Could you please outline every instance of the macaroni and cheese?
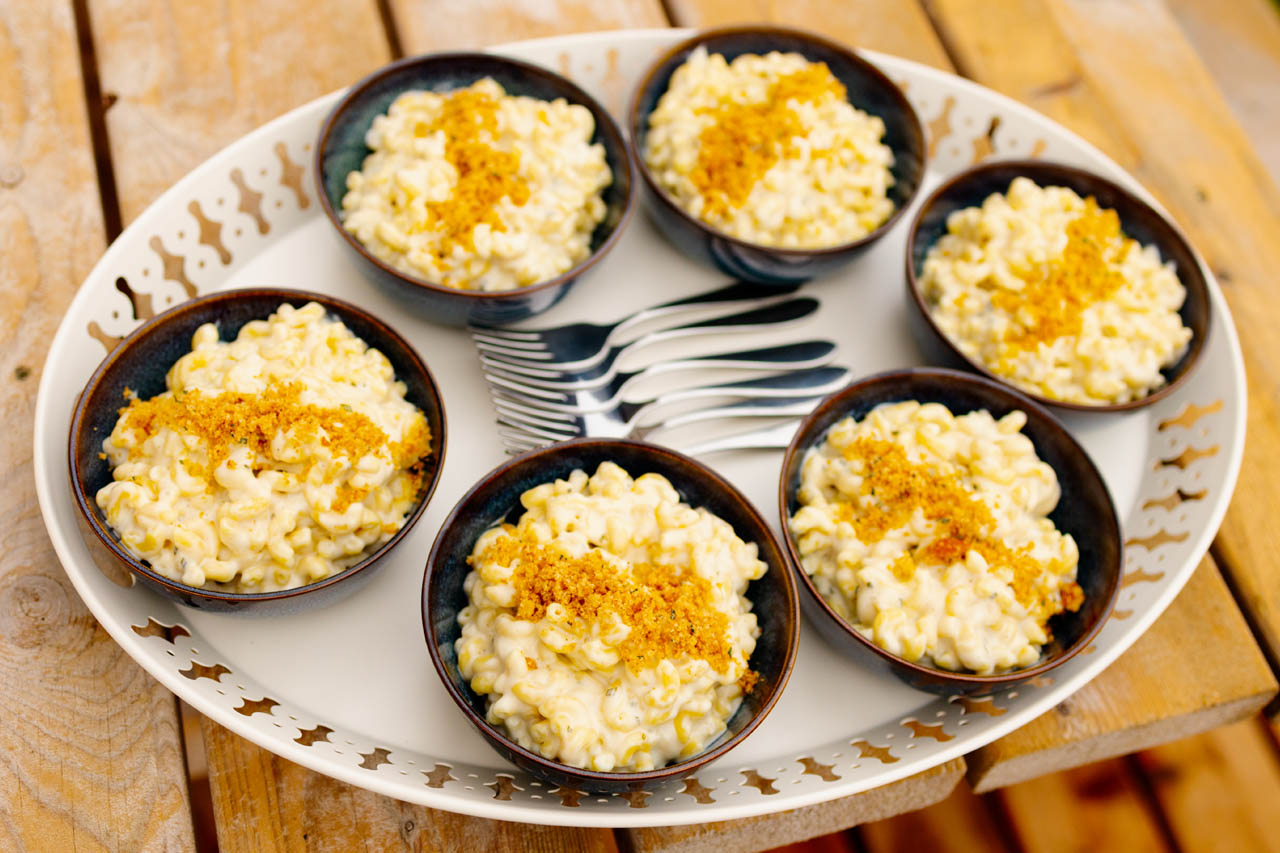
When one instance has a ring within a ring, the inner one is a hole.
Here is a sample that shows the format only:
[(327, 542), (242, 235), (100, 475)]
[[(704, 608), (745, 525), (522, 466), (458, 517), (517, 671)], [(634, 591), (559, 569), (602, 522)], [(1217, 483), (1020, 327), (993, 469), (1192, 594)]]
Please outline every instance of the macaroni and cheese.
[(947, 233), (929, 250), (921, 272), (922, 298), (942, 333), (966, 355), (1018, 387), (1054, 400), (1095, 405), (1120, 403), (1142, 398), (1166, 382), (1160, 370), (1179, 361), (1193, 335), (1177, 313), (1187, 295), (1170, 262), (1162, 265), (1157, 247), (1143, 246), (1123, 233), (1116, 213), (1064, 187), (1040, 187), (1023, 176), (1013, 180), (1006, 195), (992, 194), (981, 206), (955, 211), (947, 220)]
[(508, 96), (498, 82), (485, 78), (467, 87), (445, 94), (427, 91), (407, 91), (392, 103), (386, 115), (376, 117), (365, 139), (371, 151), (360, 170), (349, 173), (342, 215), (343, 226), (381, 260), (403, 272), (454, 288), (501, 292), (537, 283), (564, 273), (590, 255), (592, 234), (607, 212), (602, 192), (613, 182), (603, 145), (590, 143), (596, 126), (588, 108), (559, 99), (548, 102), (525, 96)]
[(1075, 581), (1078, 559), (1076, 542), (1046, 518), (1058, 501), (1059, 487), (1054, 469), (1038, 458), (1030, 440), (1020, 432), (1027, 415), (1017, 410), (996, 421), (986, 409), (957, 417), (939, 403), (905, 402), (879, 405), (859, 422), (849, 416), (832, 427), (823, 441), (807, 452), (802, 464), (798, 510), (789, 520), (805, 572), (838, 615), (881, 648), (910, 661), (923, 661), (944, 669), (989, 674), (1032, 665), (1050, 636), (1047, 621), (1058, 612), (1078, 609), (1084, 595)]
[(191, 586), (235, 592), (262, 592), (289, 589), (324, 579), (359, 561), (370, 548), (386, 541), (402, 527), (420, 492), (423, 462), (430, 452), (430, 432), (424, 414), (405, 398), (406, 386), (395, 379), (391, 363), (313, 301), (298, 309), (284, 303), (269, 318), (246, 323), (233, 342), (219, 341), (216, 325), (204, 324), (194, 332), (191, 352), (181, 357), (166, 374), (167, 391), (145, 402), (132, 395), (103, 446), (114, 480), (97, 492), (95, 500), (126, 549), (161, 575)]
[(477, 693), (488, 696), (488, 719), (521, 745), (564, 764), (601, 771), (644, 771), (700, 752), (722, 733), (757, 677), (747, 666), (760, 630), (745, 589), (766, 571), (755, 544), (742, 541), (727, 522), (704, 509), (687, 506), (666, 478), (651, 472), (634, 479), (618, 465), (605, 461), (591, 477), (584, 470), (526, 491), (520, 498), (525, 511), (515, 525), (505, 524), (486, 531), (475, 544), (464, 586), (470, 603), (457, 614), (462, 634), (456, 642), (459, 669)]
[(823, 63), (813, 63), (796, 53), (743, 54), (730, 61), (699, 46), (673, 74), (669, 86), (650, 115), (643, 157), (657, 181), (687, 212), (726, 233), (752, 243), (785, 248), (826, 248), (858, 240), (885, 222), (895, 207), (886, 194), (892, 183), (893, 151), (881, 141), (886, 129), (882, 120), (850, 105), (843, 85)]

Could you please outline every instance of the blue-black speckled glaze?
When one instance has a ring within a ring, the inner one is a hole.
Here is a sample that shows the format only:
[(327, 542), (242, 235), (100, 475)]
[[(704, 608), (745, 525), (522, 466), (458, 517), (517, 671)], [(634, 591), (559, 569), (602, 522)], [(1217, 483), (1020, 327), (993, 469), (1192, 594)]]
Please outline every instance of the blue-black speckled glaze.
[[(404, 59), (377, 71), (355, 85), (336, 106), (323, 127), (316, 147), (315, 170), (321, 204), (340, 239), (365, 274), (428, 319), (450, 325), (511, 323), (550, 308), (616, 243), (632, 206), (632, 173), (630, 151), (616, 123), (602, 106), (569, 80), (538, 66), (498, 56), (478, 53), (440, 53)], [(386, 113), (393, 100), (407, 90), (452, 91), (487, 77), (493, 78), (511, 95), (524, 95), (546, 100), (562, 98), (590, 109), (596, 123), (592, 143), (602, 143), (614, 179), (604, 193), (607, 214), (592, 236), (592, 255), (562, 275), (548, 281), (510, 291), (490, 293), (450, 288), (403, 273), (377, 260), (354, 237), (342, 229), (338, 216), (349, 172), (359, 170), (370, 151), (364, 139), (376, 116)]]
[[(765, 284), (791, 284), (822, 275), (854, 259), (890, 230), (920, 188), (927, 154), (923, 129), (917, 115), (899, 88), (875, 67), (844, 46), (809, 33), (768, 26), (747, 26), (707, 31), (677, 45), (661, 57), (639, 83), (632, 100), (629, 128), (639, 170), (644, 179), (646, 205), (662, 234), (687, 255), (740, 279)], [(657, 186), (642, 159), (648, 127), (648, 117), (667, 88), (672, 74), (698, 45), (731, 60), (744, 53), (798, 52), (809, 60), (825, 62), (835, 77), (845, 85), (852, 105), (885, 121), (885, 142), (893, 151), (895, 160), (892, 170), (895, 182), (888, 193), (896, 208), (890, 218), (872, 233), (850, 244), (822, 250), (782, 250), (751, 244), (718, 231), (685, 212), (668, 194)]]
[(974, 371), (1005, 385), (1004, 381), (961, 353), (932, 321), (918, 288), (927, 251), (946, 233), (946, 218), (957, 210), (981, 205), (993, 193), (1006, 193), (1014, 177), (1025, 176), (1041, 186), (1066, 186), (1084, 197), (1093, 196), (1102, 207), (1116, 210), (1125, 233), (1145, 245), (1156, 245), (1164, 262), (1172, 261), (1188, 295), (1180, 310), (1183, 324), (1192, 330), (1193, 336), (1187, 351), (1177, 363), (1161, 371), (1168, 383), (1142, 399), (1118, 405), (1097, 405), (1064, 403), (1021, 391), (1043, 405), (1068, 411), (1113, 412), (1146, 406), (1169, 395), (1191, 372), (1204, 350), (1211, 323), (1211, 309), (1207, 283), (1190, 245), (1174, 225), (1151, 206), (1113, 182), (1075, 167), (1038, 160), (988, 162), (960, 173), (934, 191), (920, 207), (912, 223), (907, 246), (906, 296), (911, 334), (932, 363)]
[(1022, 432), (1030, 439), (1038, 456), (1056, 471), (1062, 494), (1050, 517), (1058, 529), (1075, 537), (1080, 556), (1077, 581), (1085, 593), (1084, 605), (1075, 613), (1064, 612), (1049, 620), (1054, 639), (1043, 647), (1040, 664), (1004, 675), (984, 677), (909, 663), (879, 648), (843, 621), (822, 599), (800, 567), (798, 553), (789, 531), (785, 534), (787, 550), (801, 590), (801, 604), (807, 616), (832, 645), (864, 665), (895, 675), (916, 688), (944, 695), (988, 693), (1038, 675), (1063, 662), (1085, 647), (1110, 613), (1118, 591), (1122, 565), (1122, 542), (1119, 521), (1108, 489), (1086, 452), (1048, 411), (1031, 400), (991, 380), (954, 370), (927, 368), (889, 372), (862, 379), (827, 398), (804, 420), (784, 458), (779, 493), (782, 518), (789, 518), (799, 509), (798, 490), (805, 452), (820, 443), (833, 425), (849, 415), (859, 420), (878, 405), (909, 400), (942, 403), (956, 416), (986, 408), (996, 419), (1018, 408), (1028, 415)]
[[(442, 527), (430, 554), (423, 585), (423, 621), (430, 653), (445, 686), (473, 725), (499, 753), (527, 772), (552, 783), (594, 792), (623, 792), (638, 787), (652, 787), (670, 778), (687, 775), (733, 746), (753, 728), (773, 706), (792, 669), (798, 636), (797, 592), (779, 544), (761, 515), (742, 495), (699, 463), (665, 448), (635, 441), (579, 439), (517, 457), (487, 475), (462, 499)], [(566, 767), (520, 748), (485, 722), (486, 701), (472, 690), (459, 671), (454, 644), (460, 635), (456, 614), (468, 602), (462, 584), (470, 569), (466, 561), (480, 535), (501, 521), (515, 522), (524, 510), (518, 499), (524, 491), (580, 469), (592, 474), (602, 461), (614, 461), (634, 477), (653, 471), (668, 478), (687, 504), (704, 508), (726, 520), (745, 541), (758, 543), (760, 557), (769, 567), (766, 575), (750, 584), (747, 592), (762, 631), (749, 663), (761, 678), (729, 723), (727, 733), (710, 748), (691, 759), (645, 773), (601, 773)]]
[[(95, 559), (113, 559), (146, 586), (185, 605), (198, 609), (258, 615), (279, 615), (330, 604), (354, 592), (374, 575), (373, 568), (405, 535), (422, 514), (436, 486), (446, 447), (446, 426), (442, 400), (433, 377), (413, 348), (388, 326), (350, 303), (320, 294), (273, 288), (227, 291), (191, 300), (159, 315), (139, 327), (104, 359), (83, 390), (73, 414), (69, 445), (72, 490), (80, 510), (82, 534)], [(126, 551), (106, 522), (93, 496), (112, 480), (110, 463), (98, 456), (125, 403), (124, 388), (129, 388), (144, 400), (166, 391), (165, 376), (172, 365), (191, 350), (192, 335), (201, 324), (214, 323), (222, 340), (233, 339), (243, 325), (252, 320), (265, 319), (284, 302), (299, 307), (311, 301), (318, 302), (362, 340), (384, 353), (406, 386), (406, 399), (424, 412), (431, 432), (431, 452), (418, 501), (399, 532), (365, 559), (337, 575), (296, 589), (273, 593), (234, 593), (197, 589), (156, 574)]]

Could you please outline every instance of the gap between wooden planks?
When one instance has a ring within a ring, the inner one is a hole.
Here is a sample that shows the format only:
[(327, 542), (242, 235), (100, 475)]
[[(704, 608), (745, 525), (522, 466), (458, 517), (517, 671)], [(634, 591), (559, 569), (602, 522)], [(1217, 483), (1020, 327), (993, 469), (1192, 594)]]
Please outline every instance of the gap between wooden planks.
[[(968, 756), (971, 780), (981, 791), (1198, 732), (1249, 715), (1276, 693), (1276, 685), (1212, 560), (1207, 557), (1187, 588), (1130, 651), (1064, 705), (1019, 730)], [(744, 16), (773, 15), (780, 23), (807, 26), (864, 47), (887, 50), (908, 40), (917, 46), (906, 56), (952, 70), (952, 62), (965, 75), (1022, 100), (1083, 135), (1126, 166), (1136, 163), (1132, 144), (1116, 133), (1081, 86), (1064, 84), (1080, 75), (1074, 54), (1054, 28), (1054, 19), (1039, 0), (1016, 0), (999, 4), (970, 0), (891, 4), (889, 9), (870, 9), (877, 4), (847, 4), (837, 9), (817, 2), (745, 4), (726, 0), (670, 0), (676, 24), (712, 26), (738, 22)], [(1187, 650), (1205, 665), (1192, 668), (1172, 650)], [(1213, 630), (1203, 630), (1206, 612), (1220, 617)], [(821, 19), (819, 5), (828, 13)]]
[[(140, 10), (105, 0), (91, 3), (96, 31), (100, 21), (108, 34), (100, 36), (104, 86), (119, 99), (107, 119), (125, 219), (137, 214), (158, 192), (218, 148), (280, 111), (350, 81), (390, 56), (375, 5), (309, 4), (304, 14), (297, 4), (275, 4), (265, 9), (243, 2), (215, 8), (213, 3), (186, 4), (179, 10), (158, 7)], [(465, 47), (468, 40), (495, 33), (494, 41), (535, 34), (661, 22), (661, 9), (654, 3), (546, 3), (534, 19), (516, 3), (475, 4), (477, 18), (456, 18), (458, 6), (403, 1), (390, 3), (391, 16), (399, 26), (405, 50), (410, 53), (443, 45)], [(789, 22), (816, 27), (850, 41), (945, 66), (946, 58), (918, 6), (883, 1), (847, 8), (845, 17), (827, 22), (815, 4), (788, 5)], [(231, 750), (216, 746), (210, 750), (210, 773), (221, 821), (235, 800), (228, 795), (253, 780), (237, 777)], [(307, 804), (320, 776), (281, 768), (286, 798), (298, 797)], [(314, 802), (304, 808), (302, 825), (325, 826), (326, 807)], [(673, 0), (671, 5), (678, 18), (701, 5)], [(206, 724), (206, 735), (214, 744), (217, 727)], [(351, 789), (352, 803), (370, 795)], [(260, 760), (288, 765), (264, 753)], [(258, 835), (241, 841), (262, 841)]]
[(105, 242), (73, 9), (69, 3), (4, 3), (0, 5), (0, 305), (0, 447), (6, 463), (0, 506), (5, 521), (0, 560), (0, 753), (5, 757), (0, 772), (0, 845), (8, 849), (98, 850), (190, 847), (192, 832), (174, 699), (127, 656), (94, 621), (58, 563), (43, 526), (35, 495), (32, 450), (35, 398), (48, 345), (77, 287), (104, 249)]
[(1151, 0), (1018, 0), (993, 6), (980, 0), (928, 0), (926, 5), (958, 64), (974, 79), (1014, 97), (1083, 133), (1145, 184), (1171, 212), (1218, 276), (1239, 333), (1249, 382), (1248, 439), (1240, 481), (1214, 550), (1272, 665), (1280, 665), (1280, 534), (1270, 515), (1280, 503), (1280, 437), (1280, 341), (1274, 333), (1274, 318), (1280, 315), (1280, 294), (1271, 281), (1280, 264), (1280, 193), (1165, 3)]

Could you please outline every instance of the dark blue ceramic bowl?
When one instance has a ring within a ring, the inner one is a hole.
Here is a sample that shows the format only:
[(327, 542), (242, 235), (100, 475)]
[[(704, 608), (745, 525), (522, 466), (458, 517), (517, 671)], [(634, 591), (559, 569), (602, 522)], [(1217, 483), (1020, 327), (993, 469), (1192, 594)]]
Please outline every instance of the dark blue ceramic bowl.
[[(314, 170), (320, 204), (339, 238), (350, 249), (365, 274), (432, 321), (451, 325), (511, 323), (550, 308), (615, 245), (632, 208), (632, 169), (629, 151), (619, 127), (603, 106), (569, 80), (541, 67), (520, 61), (484, 53), (439, 53), (404, 59), (378, 70), (354, 85), (339, 102), (323, 124), (315, 150)], [(549, 100), (560, 98), (585, 107), (593, 114), (596, 129), (592, 142), (603, 144), (614, 181), (604, 192), (607, 214), (592, 236), (590, 255), (567, 272), (552, 279), (510, 291), (488, 292), (455, 289), (402, 272), (380, 261), (343, 227), (339, 216), (348, 173), (359, 170), (370, 151), (364, 139), (375, 117), (385, 113), (396, 97), (408, 90), (452, 91), (487, 77), (495, 79), (510, 94)]]
[[(772, 26), (755, 25), (704, 31), (664, 52), (643, 76), (632, 98), (628, 126), (651, 215), (663, 234), (684, 253), (740, 279), (766, 284), (796, 283), (825, 274), (854, 259), (891, 229), (919, 190), (925, 169), (927, 150), (921, 121), (901, 90), (883, 72), (841, 44), (807, 32)], [(729, 235), (687, 213), (671, 195), (661, 188), (643, 161), (649, 116), (668, 87), (672, 74), (699, 45), (731, 61), (741, 54), (765, 54), (771, 51), (799, 53), (812, 62), (825, 62), (834, 76), (845, 85), (852, 105), (885, 121), (885, 142), (895, 154), (892, 170), (895, 181), (888, 194), (896, 209), (880, 227), (856, 241), (824, 249), (783, 249), (754, 244)]]
[[(799, 621), (796, 587), (776, 538), (759, 511), (728, 482), (699, 462), (663, 447), (629, 440), (578, 439), (515, 457), (487, 475), (463, 497), (445, 521), (430, 552), (423, 583), (422, 613), (429, 653), (444, 686), (468, 720), (501, 755), (525, 771), (551, 783), (594, 793), (619, 793), (649, 787), (687, 775), (728, 752), (749, 735), (775, 705), (789, 677), (796, 655)], [(749, 665), (760, 674), (758, 683), (729, 722), (727, 732), (710, 747), (694, 757), (647, 772), (601, 772), (570, 767), (523, 748), (486, 721), (486, 699), (475, 693), (458, 669), (454, 643), (461, 634), (456, 615), (468, 602), (462, 583), (470, 570), (467, 559), (480, 535), (501, 521), (515, 522), (524, 511), (519, 499), (522, 492), (580, 469), (592, 473), (604, 461), (614, 461), (635, 478), (651, 471), (669, 478), (685, 503), (706, 509), (726, 520), (746, 542), (755, 542), (769, 571), (747, 588), (761, 632)]]
[(921, 294), (919, 279), (928, 250), (946, 233), (947, 219), (956, 210), (980, 206), (991, 194), (1007, 192), (1012, 179), (1023, 175), (1041, 186), (1065, 186), (1084, 197), (1093, 196), (1102, 207), (1116, 210), (1125, 233), (1145, 245), (1156, 245), (1164, 262), (1172, 261), (1187, 294), (1180, 311), (1182, 321), (1194, 334), (1186, 352), (1178, 362), (1161, 371), (1167, 383), (1143, 398), (1119, 404), (1097, 405), (1060, 401), (1016, 389), (1041, 404), (1058, 409), (1099, 413), (1127, 411), (1149, 405), (1172, 394), (1191, 373), (1204, 351), (1211, 324), (1211, 305), (1207, 282), (1192, 247), (1174, 225), (1150, 205), (1114, 182), (1072, 166), (1037, 160), (1008, 160), (987, 162), (961, 172), (936, 189), (919, 207), (909, 230), (906, 259), (906, 291), (912, 335), (932, 363), (971, 370), (1007, 386), (1008, 382), (959, 350), (936, 324)]
[[(1114, 607), (1122, 569), (1122, 543), (1119, 521), (1108, 489), (1088, 455), (1057, 419), (1032, 400), (988, 379), (948, 369), (923, 368), (882, 373), (858, 381), (824, 400), (802, 423), (785, 454), (779, 486), (779, 507), (784, 522), (786, 550), (802, 590), (801, 605), (812, 622), (831, 645), (863, 664), (895, 676), (914, 687), (943, 695), (983, 695), (1044, 674), (1065, 662), (1088, 646)], [(827, 604), (803, 570), (796, 544), (785, 521), (799, 509), (798, 490), (805, 453), (822, 441), (831, 427), (847, 416), (860, 419), (878, 405), (909, 400), (942, 403), (956, 416), (984, 408), (997, 419), (1016, 409), (1025, 412), (1028, 420), (1022, 431), (1032, 442), (1039, 457), (1056, 471), (1062, 494), (1050, 518), (1059, 530), (1074, 536), (1080, 555), (1077, 580), (1086, 597), (1078, 612), (1063, 612), (1049, 620), (1054, 639), (1043, 647), (1040, 662), (1027, 668), (989, 676), (945, 670), (905, 660), (883, 649), (849, 625)]]
[[(258, 615), (279, 615), (326, 605), (348, 595), (368, 581), (379, 561), (405, 537), (421, 516), (436, 486), (446, 447), (446, 425), (442, 399), (433, 376), (409, 343), (391, 328), (353, 304), (325, 295), (290, 289), (265, 288), (226, 291), (190, 300), (147, 321), (118, 345), (92, 374), (74, 409), (68, 445), (71, 485), (81, 517), (81, 532), (96, 561), (111, 561), (101, 568), (114, 577), (132, 577), (161, 594), (193, 608)], [(127, 551), (106, 522), (93, 496), (113, 479), (109, 462), (99, 457), (103, 441), (115, 426), (126, 386), (144, 400), (166, 391), (165, 377), (172, 364), (191, 350), (191, 337), (200, 325), (214, 322), (223, 341), (233, 339), (243, 325), (252, 320), (265, 319), (284, 302), (296, 307), (316, 301), (360, 338), (384, 354), (407, 387), (406, 398), (425, 413), (431, 433), (431, 452), (419, 498), (402, 527), (391, 539), (343, 572), (301, 587), (278, 592), (238, 593), (195, 588), (160, 575)]]

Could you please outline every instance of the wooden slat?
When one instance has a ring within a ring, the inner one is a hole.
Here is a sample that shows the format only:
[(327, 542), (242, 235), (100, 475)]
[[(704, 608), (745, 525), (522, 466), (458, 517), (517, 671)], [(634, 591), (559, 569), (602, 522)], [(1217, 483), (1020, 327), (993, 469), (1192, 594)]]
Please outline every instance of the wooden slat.
[[(254, 127), (299, 104), (351, 82), (392, 58), (375, 1), (354, 3), (337, 0), (265, 3), (204, 1), (179, 4), (152, 3), (150, 8), (118, 0), (90, 0), (90, 10), (98, 40), (103, 94), (114, 102), (106, 119), (125, 224), (191, 167)], [(338, 782), (285, 761), (205, 719), (202, 723), (219, 844), (223, 851), (315, 848), (332, 850), (451, 849), (466, 847), (555, 851), (608, 851), (616, 848), (609, 830), (560, 831), (465, 817), (409, 805)]]
[(763, 850), (826, 834), (861, 823), (878, 820), (932, 804), (944, 799), (954, 789), (964, 772), (964, 759), (955, 759), (924, 772), (853, 797), (758, 818), (684, 826), (633, 830), (628, 833), (631, 848), (639, 853), (717, 853), (722, 850), (745, 851)]
[(1277, 807), (1280, 802), (1280, 761), (1263, 722), (1257, 717), (1139, 754), (1136, 762), (1148, 778), (1178, 846), (1187, 851), (1211, 850), (1262, 851), (1276, 847)]
[(998, 795), (1004, 802), (1004, 810), (1020, 849), (1028, 853), (1058, 853), (1065, 850), (1082, 851), (1125, 851), (1129, 853), (1171, 850), (1155, 810), (1147, 807), (1141, 792), (1139, 779), (1125, 761), (1116, 759), (1050, 775), (1006, 789)]
[(1169, 6), (1220, 89), (1260, 158), (1267, 167), (1274, 182), (1280, 183), (1280, 87), (1275, 84), (1280, 78), (1280, 5), (1273, 0), (1234, 0), (1224, 3), (1213, 0), (1168, 0)]
[(961, 782), (945, 800), (926, 808), (884, 820), (862, 825), (857, 830), (864, 853), (912, 853), (923, 850), (939, 853), (1000, 853), (1008, 849), (1000, 828), (989, 812), (986, 802), (974, 793), (968, 784)]
[(0, 845), (7, 849), (94, 850), (180, 849), (192, 845), (192, 835), (175, 704), (171, 696), (133, 663), (96, 623), (78, 597), (53, 554), (37, 508), (32, 469), (32, 422), (37, 386), (48, 345), (70, 299), (102, 251), (105, 241), (73, 14), (69, 3), (0, 3), (0, 279), (0, 424), (5, 472), (0, 508), (6, 521), (0, 539), (0, 748)]
[[(943, 38), (941, 44), (917, 4), (892, 2), (866, 3), (817, 8), (804, 4), (754, 4), (713, 0), (672, 0), (671, 7), (678, 21), (692, 25), (712, 25), (759, 18), (783, 21), (840, 37), (868, 48), (888, 50), (945, 68), (955, 59), (961, 72), (1021, 99), (1090, 138), (1127, 166), (1134, 167), (1139, 160), (1126, 137), (1109, 131), (1114, 123), (1081, 88), (1082, 73), (1072, 49), (1053, 29), (1053, 18), (1038, 0), (1012, 0), (996, 5), (980, 0), (941, 0), (925, 4)], [(1184, 696), (1138, 696), (1125, 711), (1142, 712), (1132, 725), (1123, 714), (1108, 712), (1094, 719), (1087, 704), (1069, 727), (1043, 728), (1009, 736), (970, 761), (970, 775), (985, 789), (1105, 756), (1128, 752), (1164, 738), (1177, 737), (1245, 715), (1275, 692), (1275, 684), (1256, 655), (1242, 654), (1239, 668), (1229, 676), (1212, 668), (1187, 674), (1176, 659), (1165, 658), (1167, 671), (1144, 669), (1156, 679), (1185, 687)], [(1254, 646), (1221, 580), (1201, 585), (1210, 607), (1235, 616), (1224, 623), (1231, 627), (1209, 655), (1235, 656), (1239, 642), (1247, 649)], [(1195, 633), (1199, 617), (1191, 602), (1174, 608), (1154, 626), (1145, 645), (1160, 648)], [(1215, 698), (1209, 708), (1193, 704), (1207, 695)], [(940, 51), (943, 42), (951, 49), (950, 59)], [(1131, 667), (1143, 666), (1130, 654)], [(998, 764), (1012, 762), (1006, 773)]]
[(860, 0), (856, 2), (831, 2), (827, 0), (795, 0), (781, 3), (770, 0), (667, 0), (674, 24), (682, 26), (705, 27), (766, 21), (810, 30), (858, 47), (886, 52), (948, 70), (951, 65), (929, 21), (917, 3), (901, 0)]
[(260, 749), (222, 727), (212, 723), (204, 727), (210, 753), (219, 757), (210, 767), (210, 781), (214, 790), (223, 794), (215, 799), (220, 847), (224, 851), (244, 850), (270, 852), (305, 849), (319, 851), (464, 850), (484, 851), (523, 850), (563, 853), (608, 853), (617, 849), (609, 830), (551, 828), (473, 818), (406, 804), (317, 774)]
[(1121, 755), (1204, 731), (1252, 715), (1276, 693), (1276, 683), (1212, 561), (1207, 557), (1169, 608), (1134, 645), (1098, 677), (1061, 704), (1025, 726), (968, 756), (970, 783), (981, 792), (1108, 757)]
[(1280, 292), (1273, 286), (1274, 270), (1280, 269), (1280, 193), (1168, 8), (1155, 0), (1019, 0), (994, 7), (979, 0), (929, 0), (928, 7), (958, 62), (979, 81), (1003, 91), (1070, 124), (1128, 167), (1169, 209), (1219, 276), (1240, 334), (1249, 376), (1249, 439), (1236, 496), (1216, 544), (1225, 569), (1272, 664), (1280, 661), (1280, 529), (1261, 508), (1280, 505), (1280, 481), (1271, 474), (1280, 468), (1280, 339), (1274, 334), (1272, 318), (1280, 315)]
[(201, 0), (173, 3), (166, 0), (87, 0), (99, 53), (103, 96), (111, 105), (106, 118), (113, 164), (119, 179), (119, 197), (124, 222), (134, 219), (161, 191), (223, 147), (281, 113), (328, 92), (350, 84), (391, 58), (375, 0), (312, 0), (308, 2), (257, 2), (253, 0)]
[(474, 0), (462, 4), (452, 0), (389, 0), (403, 49), (408, 54), (442, 50), (466, 50), (513, 41), (568, 33), (627, 28), (668, 26), (660, 0), (542, 0), (532, 3), (515, 0)]

